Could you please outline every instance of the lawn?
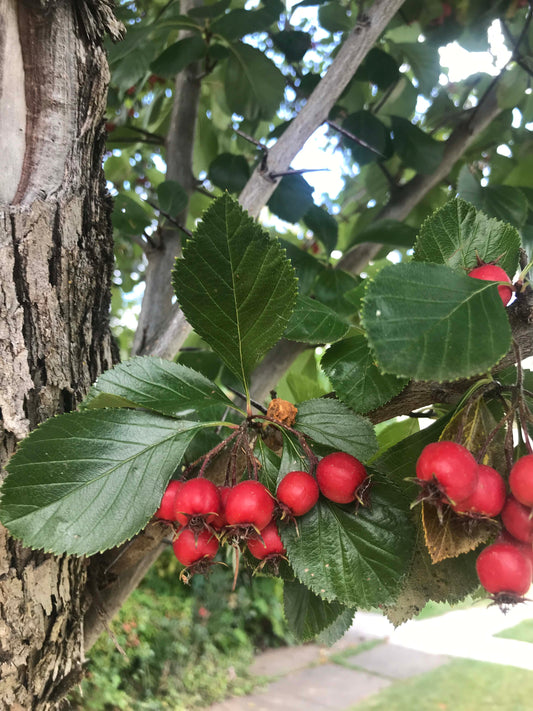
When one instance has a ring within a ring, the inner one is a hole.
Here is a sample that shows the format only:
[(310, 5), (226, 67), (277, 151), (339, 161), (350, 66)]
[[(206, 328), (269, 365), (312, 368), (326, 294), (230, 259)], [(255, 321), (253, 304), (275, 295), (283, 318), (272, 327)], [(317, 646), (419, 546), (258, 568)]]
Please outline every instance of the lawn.
[(481, 711), (526, 711), (533, 707), (533, 672), (511, 667), (461, 659), (457, 659), (431, 672), (397, 683), (353, 707), (353, 711)]

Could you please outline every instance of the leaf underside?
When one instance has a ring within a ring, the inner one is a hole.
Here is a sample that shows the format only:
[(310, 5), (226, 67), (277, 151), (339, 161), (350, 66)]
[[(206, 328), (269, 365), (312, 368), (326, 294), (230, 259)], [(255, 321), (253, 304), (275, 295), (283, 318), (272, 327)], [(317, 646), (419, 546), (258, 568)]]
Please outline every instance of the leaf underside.
[(8, 475), (3, 484), (0, 505), (0, 520), (16, 538), (21, 538), (26, 546), (60, 554), (90, 555), (116, 546), (138, 533), (147, 523), (157, 508), (166, 485), (178, 466), (189, 443), (199, 428), (199, 423), (172, 419), (141, 411), (116, 409), (70, 413), (50, 419), (37, 428), (22, 444), (9, 463)]

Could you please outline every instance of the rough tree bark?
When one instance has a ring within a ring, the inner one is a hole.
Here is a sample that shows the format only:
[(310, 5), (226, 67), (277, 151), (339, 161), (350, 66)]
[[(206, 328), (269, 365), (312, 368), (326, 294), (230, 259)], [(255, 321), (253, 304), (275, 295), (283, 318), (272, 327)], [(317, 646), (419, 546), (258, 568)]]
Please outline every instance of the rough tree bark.
[[(110, 208), (101, 165), (105, 141), (103, 120), (109, 71), (101, 42), (106, 31), (118, 36), (120, 29), (106, 0), (0, 0), (0, 154), (6, 159), (0, 177), (0, 451), (0, 465), (4, 465), (18, 441), (47, 417), (72, 410), (99, 373), (114, 364), (113, 349), (108, 326), (110, 283), (113, 260)], [(0, 707), (7, 709), (51, 709), (81, 675), (83, 659), (83, 612), (86, 562), (82, 559), (52, 556), (22, 548), (0, 525)]]

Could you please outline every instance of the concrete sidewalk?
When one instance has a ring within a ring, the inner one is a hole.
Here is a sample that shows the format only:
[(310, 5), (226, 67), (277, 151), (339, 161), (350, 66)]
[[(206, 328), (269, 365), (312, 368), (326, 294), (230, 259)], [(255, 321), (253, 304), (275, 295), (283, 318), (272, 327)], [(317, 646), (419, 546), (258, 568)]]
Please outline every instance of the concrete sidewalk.
[[(533, 619), (533, 602), (514, 606), (505, 616), (497, 607), (480, 607), (450, 612), (440, 616), (418, 621), (410, 621), (396, 628), (383, 616), (369, 613), (357, 613), (351, 628), (331, 649), (312, 644), (271, 650), (258, 655), (250, 671), (254, 675), (273, 679), (266, 687), (249, 696), (233, 698), (209, 707), (208, 711), (270, 711), (275, 708), (290, 711), (343, 711), (399, 680), (425, 673), (445, 664), (454, 656), (514, 666), (533, 670), (533, 644), (494, 637), (497, 632), (510, 628), (526, 619)], [(356, 647), (373, 641), (375, 645), (358, 652)], [(335, 662), (334, 654), (344, 651), (342, 664)], [(353, 655), (347, 653), (353, 647)]]

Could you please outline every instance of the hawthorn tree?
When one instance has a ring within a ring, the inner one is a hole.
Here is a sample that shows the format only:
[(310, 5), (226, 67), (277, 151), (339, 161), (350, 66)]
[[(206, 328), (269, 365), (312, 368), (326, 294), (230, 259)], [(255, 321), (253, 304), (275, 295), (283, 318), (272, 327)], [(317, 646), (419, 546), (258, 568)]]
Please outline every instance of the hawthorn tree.
[[(531, 7), (518, 0), (488, 3), (403, 0), (343, 3), (302, 0), (299, 15), (278, 0), (265, 0), (250, 9), (240, 0), (120, 3), (114, 12), (107, 0), (19, 2), (2, 1), (4, 22), (0, 56), (2, 144), (6, 167), (0, 179), (2, 219), (1, 464), (10, 461), (0, 507), (0, 613), (0, 696), (7, 708), (53, 708), (83, 673), (83, 656), (162, 549), (169, 525), (152, 518), (169, 479), (200, 459), (211, 479), (255, 472), (271, 490), (288, 470), (314, 467), (315, 459), (337, 449), (369, 462), (371, 504), (355, 513), (324, 502), (281, 535), (290, 561), (279, 569), (285, 580), (287, 617), (303, 640), (320, 633), (330, 640), (344, 631), (357, 607), (381, 605), (396, 623), (415, 613), (426, 600), (459, 600), (477, 587), (474, 550), (494, 536), (494, 523), (468, 524), (425, 508), (411, 512), (415, 463), (425, 445), (440, 438), (458, 440), (507, 475), (513, 458), (528, 447), (530, 385), (520, 362), (532, 354), (531, 291), (527, 281), (533, 202), (530, 137), (532, 46)], [(347, 161), (343, 189), (337, 198), (316, 199), (305, 175), (290, 166), (307, 139), (321, 127)], [(494, 76), (480, 73), (450, 83), (438, 49), (454, 40), (469, 50), (487, 50), (487, 29), (499, 20), (509, 54)], [(94, 381), (120, 359), (107, 320), (124, 312), (127, 296), (140, 280), (145, 284), (139, 323), (131, 343), (123, 326), (116, 329), (123, 352), (136, 355)], [(516, 283), (516, 299), (505, 309), (494, 284), (465, 277), (479, 262), (496, 262)], [(272, 388), (299, 409), (294, 423), (259, 428)], [(265, 205), (286, 224), (282, 236), (267, 235), (254, 221)], [(419, 432), (416, 411), (429, 407), (434, 424)], [(113, 209), (101, 169), (107, 131), (105, 174), (114, 195)], [(104, 35), (112, 80), (106, 109), (107, 70)], [(511, 439), (515, 420), (521, 425), (516, 452)], [(111, 209), (115, 236), (115, 268), (112, 259)], [(398, 265), (385, 259), (394, 248)]]

